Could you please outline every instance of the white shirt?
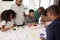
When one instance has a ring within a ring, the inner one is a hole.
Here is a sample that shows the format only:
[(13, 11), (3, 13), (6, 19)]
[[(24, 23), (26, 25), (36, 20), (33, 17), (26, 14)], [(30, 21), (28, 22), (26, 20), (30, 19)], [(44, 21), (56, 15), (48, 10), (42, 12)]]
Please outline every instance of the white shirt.
[(40, 25), (41, 21), (42, 14), (40, 18), (39, 16), (39, 20), (38, 22)]
[(40, 22), (41, 18), (41, 17), (40, 17), (38, 22), (40, 25), (41, 21)]
[(15, 4), (10, 8), (16, 12), (16, 16), (15, 23), (17, 25), (22, 25), (24, 21), (24, 15), (23, 17), (24, 13), (23, 15), (24, 9), (24, 5), (18, 6)]
[(2, 27), (2, 25), (5, 25), (5, 28), (8, 28), (14, 25), (14, 21), (13, 20), (6, 22), (4, 19), (1, 23), (0, 27)]

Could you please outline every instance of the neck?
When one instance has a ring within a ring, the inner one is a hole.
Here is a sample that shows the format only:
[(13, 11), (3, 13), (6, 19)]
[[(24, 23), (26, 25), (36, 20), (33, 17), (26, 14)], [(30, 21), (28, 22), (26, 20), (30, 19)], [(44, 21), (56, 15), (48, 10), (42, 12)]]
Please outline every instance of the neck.
[(30, 15), (29, 17), (32, 19), (32, 17)]
[(16, 3), (17, 6), (19, 6), (21, 5)]
[(54, 16), (53, 18), (52, 16), (52, 21), (53, 21), (59, 17), (60, 16)]

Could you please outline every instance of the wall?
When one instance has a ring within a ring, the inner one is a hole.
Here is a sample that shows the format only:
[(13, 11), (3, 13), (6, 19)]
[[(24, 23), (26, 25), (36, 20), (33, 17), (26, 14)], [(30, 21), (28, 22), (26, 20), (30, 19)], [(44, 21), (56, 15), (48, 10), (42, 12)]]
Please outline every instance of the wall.
[(1, 13), (1, 12), (7, 9), (10, 9), (11, 6), (15, 1), (16, 0), (12, 1), (7, 2), (9, 1), (4, 1), (0, 0), (0, 15)]
[(54, 0), (41, 0), (40, 6), (46, 8), (47, 8), (52, 5), (54, 4)]
[[(28, 10), (26, 10), (27, 15), (29, 10), (30, 9), (34, 9), (39, 7), (39, 0), (23, 0), (23, 2), (24, 6), (28, 8)], [(10, 9), (12, 5), (13, 3), (14, 5), (15, 0), (14, 1), (10, 1), (10, 2), (0, 0), (0, 13), (5, 10), (8, 9)], [(43, 6), (45, 8), (49, 7), (49, 0), (42, 0), (41, 1), (40, 6)], [(54, 0), (51, 0), (50, 1), (51, 1), (50, 4), (51, 5), (55, 4), (54, 3)]]

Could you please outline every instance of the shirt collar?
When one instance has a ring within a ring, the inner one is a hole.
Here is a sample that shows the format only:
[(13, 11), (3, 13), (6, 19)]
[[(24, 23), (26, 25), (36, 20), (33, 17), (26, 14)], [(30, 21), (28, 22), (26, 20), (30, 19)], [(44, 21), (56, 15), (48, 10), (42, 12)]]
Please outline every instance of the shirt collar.
[(55, 22), (60, 20), (60, 17), (59, 17), (52, 22)]

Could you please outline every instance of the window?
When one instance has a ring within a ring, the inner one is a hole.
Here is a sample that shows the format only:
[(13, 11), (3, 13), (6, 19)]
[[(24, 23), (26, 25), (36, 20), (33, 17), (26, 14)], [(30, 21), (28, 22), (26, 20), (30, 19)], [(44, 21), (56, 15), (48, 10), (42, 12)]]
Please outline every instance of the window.
[(54, 0), (41, 0), (40, 5), (41, 6), (45, 8), (47, 8), (52, 5), (54, 4)]

